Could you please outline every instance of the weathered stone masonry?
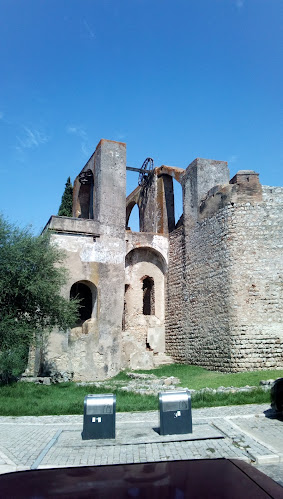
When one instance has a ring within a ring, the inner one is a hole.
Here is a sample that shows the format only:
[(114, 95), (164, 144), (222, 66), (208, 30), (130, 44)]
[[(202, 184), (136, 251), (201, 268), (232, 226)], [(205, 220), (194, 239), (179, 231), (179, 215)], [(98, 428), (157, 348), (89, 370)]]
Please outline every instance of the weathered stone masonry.
[(184, 230), (183, 225), (169, 234), (169, 258), (167, 282), (167, 290), (166, 313), (165, 325), (166, 331), (166, 350), (177, 362), (186, 362), (186, 354), (184, 346), (185, 342), (184, 317), (185, 317), (184, 296), (185, 262)]
[[(200, 365), (213, 370), (228, 371), (283, 367), (282, 298), (283, 263), (282, 251), (283, 245), (283, 188), (262, 187), (254, 171), (239, 171), (230, 181), (227, 162), (196, 158), (185, 170), (164, 165), (144, 174), (139, 186), (126, 198), (126, 144), (102, 140), (74, 182), (73, 217), (51, 217), (46, 228), (52, 231), (52, 242), (65, 250), (69, 279), (62, 292), (67, 298), (78, 292), (82, 299), (81, 319), (69, 332), (53, 331), (44, 350), (40, 355), (43, 360), (39, 372), (62, 371), (77, 380), (90, 380), (103, 379), (114, 375), (122, 368), (150, 368), (168, 361), (167, 353), (176, 361)], [(182, 184), (184, 215), (175, 223), (173, 179)], [(139, 210), (141, 232), (132, 232), (128, 226), (131, 212), (136, 204)]]
[[(183, 338), (182, 344), (167, 339), (167, 351), (180, 360), (185, 356), (187, 362), (222, 371), (236, 371), (265, 368), (278, 368), (283, 366), (282, 289), (282, 263), (283, 233), (282, 188), (263, 187), (262, 198), (255, 201), (247, 193), (246, 202), (243, 202), (244, 192), (238, 194), (242, 202), (238, 204), (236, 198), (206, 218), (200, 219), (194, 224), (190, 225), (185, 254), (184, 303), (185, 316), (183, 331), (178, 330), (178, 336)], [(174, 331), (175, 324), (167, 324), (168, 338)], [(180, 344), (178, 353), (174, 350)]]

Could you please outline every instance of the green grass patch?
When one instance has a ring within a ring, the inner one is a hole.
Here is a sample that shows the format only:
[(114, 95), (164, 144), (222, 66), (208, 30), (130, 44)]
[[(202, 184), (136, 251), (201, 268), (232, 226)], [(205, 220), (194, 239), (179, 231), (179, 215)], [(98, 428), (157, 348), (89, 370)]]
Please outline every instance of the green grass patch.
[(180, 378), (180, 386), (198, 390), (205, 387), (214, 388), (221, 386), (227, 387), (231, 386), (238, 387), (242, 387), (247, 385), (252, 386), (259, 386), (260, 380), (275, 379), (283, 376), (283, 370), (250, 371), (239, 373), (224, 373), (208, 370), (198, 366), (179, 364), (173, 364), (148, 371), (135, 371), (139, 373), (152, 373), (159, 377), (164, 376), (174, 376)]
[[(0, 386), (0, 416), (21, 416), (32, 415), (36, 416), (45, 415), (56, 415), (83, 414), (84, 398), (88, 393), (113, 393), (112, 389), (98, 388), (91, 385), (86, 387), (78, 386), (74, 383), (65, 383), (48, 386), (29, 383), (14, 383), (13, 385)], [(150, 395), (139, 395), (132, 392), (127, 392), (120, 390), (115, 390), (117, 398), (117, 412), (132, 411), (152, 410), (157, 409), (157, 397)]]
[[(65, 383), (48, 386), (44, 385), (36, 385), (32, 383), (18, 383), (0, 386), (0, 416), (53, 415), (83, 414), (84, 397), (90, 393), (115, 393), (117, 398), (117, 411), (121, 412), (153, 410), (158, 410), (158, 397), (153, 395), (142, 395), (131, 392), (127, 392), (117, 388), (116, 381), (130, 381), (125, 370), (106, 382), (107, 388), (103, 386), (98, 388), (93, 385), (85, 386), (78, 386), (74, 383)], [(238, 387), (247, 385), (258, 386), (260, 380), (274, 378), (283, 377), (283, 371), (261, 371), (231, 374), (226, 374), (215, 372), (211, 372), (199, 367), (176, 364), (168, 366), (164, 366), (151, 371), (139, 371), (147, 374), (152, 373), (159, 377), (164, 376), (177, 376), (180, 380), (180, 386), (198, 390), (206, 387), (213, 388), (233, 386)], [(270, 393), (257, 389), (251, 392), (214, 394), (209, 393), (195, 394), (192, 398), (192, 408), (259, 403), (270, 403)]]
[(226, 393), (216, 394), (214, 395), (210, 393), (198, 393), (192, 396), (192, 407), (195, 408), (213, 407), (222, 406), (234, 405), (253, 404), (270, 403), (270, 391), (263, 391), (260, 387), (250, 392)]

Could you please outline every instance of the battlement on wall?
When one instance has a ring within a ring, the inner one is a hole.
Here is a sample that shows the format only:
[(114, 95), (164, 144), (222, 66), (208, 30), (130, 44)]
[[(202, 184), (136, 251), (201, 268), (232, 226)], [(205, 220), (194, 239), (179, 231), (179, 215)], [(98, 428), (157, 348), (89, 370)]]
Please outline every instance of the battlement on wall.
[(217, 185), (208, 191), (206, 196), (201, 201), (199, 207), (199, 218), (202, 219), (212, 216), (218, 211), (223, 208), (230, 205), (234, 206), (235, 205), (249, 202), (252, 204), (262, 202), (262, 187), (259, 181), (259, 174), (251, 170), (241, 170), (230, 180), (229, 184), (223, 185)]

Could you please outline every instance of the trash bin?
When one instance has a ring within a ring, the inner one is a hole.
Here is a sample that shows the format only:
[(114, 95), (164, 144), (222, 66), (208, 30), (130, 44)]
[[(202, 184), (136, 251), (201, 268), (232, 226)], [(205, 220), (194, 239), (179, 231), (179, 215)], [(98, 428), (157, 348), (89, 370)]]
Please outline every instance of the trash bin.
[(88, 394), (84, 400), (84, 417), (82, 437), (83, 440), (94, 439), (111, 439), (115, 438), (115, 426), (116, 404), (116, 396), (112, 394), (104, 394), (94, 395)]
[(183, 390), (181, 391), (171, 391), (159, 393), (160, 428), (160, 435), (179, 434), (192, 433), (192, 424), (191, 401), (191, 396), (189, 390)]
[(283, 413), (283, 378), (278, 378), (273, 384), (271, 387), (271, 404), (272, 408), (278, 412), (279, 412)]

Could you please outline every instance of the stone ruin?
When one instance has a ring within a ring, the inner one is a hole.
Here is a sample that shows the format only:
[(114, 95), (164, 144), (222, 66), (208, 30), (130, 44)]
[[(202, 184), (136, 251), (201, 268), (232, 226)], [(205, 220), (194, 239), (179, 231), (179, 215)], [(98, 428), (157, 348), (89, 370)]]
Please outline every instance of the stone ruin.
[[(139, 186), (126, 198), (126, 144), (103, 139), (74, 182), (73, 218), (52, 216), (45, 229), (51, 231), (52, 241), (66, 252), (65, 266), (69, 269), (69, 280), (61, 292), (67, 298), (79, 295), (81, 299), (80, 321), (67, 332), (53, 330), (44, 349), (35, 351), (31, 372), (35, 375), (49, 371), (62, 372), (77, 381), (102, 380), (113, 376), (123, 369), (149, 369), (167, 361), (194, 364), (213, 370), (228, 372), (262, 369), (283, 368), (283, 308), (282, 304), (283, 276), (283, 188), (261, 186), (258, 174), (250, 170), (240, 170), (230, 181), (227, 162), (197, 158), (185, 169), (163, 166), (152, 169), (141, 169)], [(182, 185), (183, 213), (179, 221), (175, 220), (173, 178)], [(135, 204), (139, 210), (140, 232), (132, 232), (128, 226), (129, 217)]]

